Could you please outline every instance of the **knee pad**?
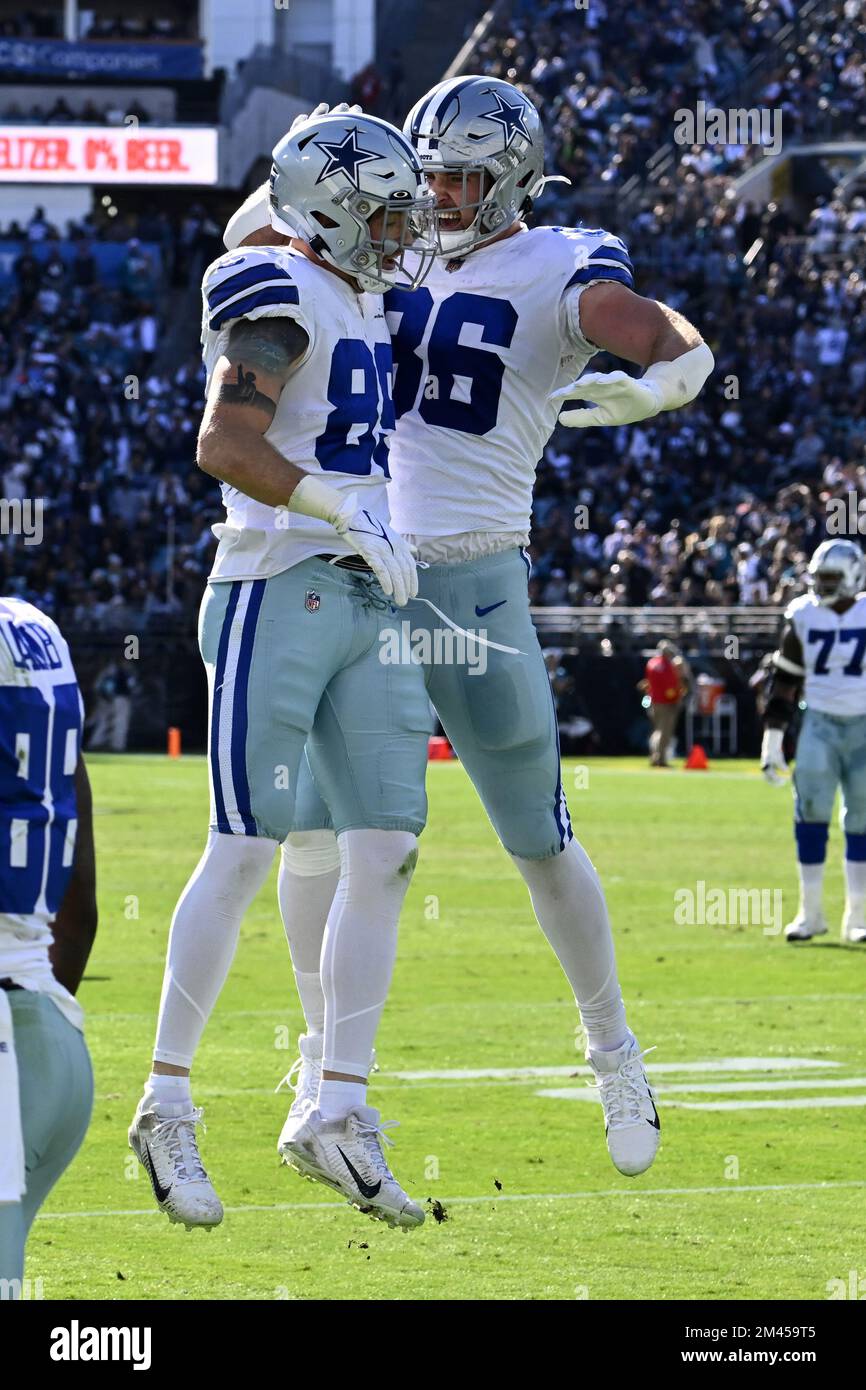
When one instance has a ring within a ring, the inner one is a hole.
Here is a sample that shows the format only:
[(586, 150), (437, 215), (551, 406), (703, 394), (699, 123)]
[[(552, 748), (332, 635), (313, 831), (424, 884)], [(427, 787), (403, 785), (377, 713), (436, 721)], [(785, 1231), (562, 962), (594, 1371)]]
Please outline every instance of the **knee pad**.
[(365, 873), (371, 880), (386, 881), (392, 879), (408, 888), (418, 858), (418, 841), (414, 832), (398, 830), (361, 829), (344, 831), (338, 840), (343, 873), (348, 874), (354, 871)]
[(333, 830), (315, 830), (291, 832), (283, 843), (281, 849), (282, 861), (287, 871), (301, 877), (314, 877), (339, 869), (341, 863), (339, 846)]

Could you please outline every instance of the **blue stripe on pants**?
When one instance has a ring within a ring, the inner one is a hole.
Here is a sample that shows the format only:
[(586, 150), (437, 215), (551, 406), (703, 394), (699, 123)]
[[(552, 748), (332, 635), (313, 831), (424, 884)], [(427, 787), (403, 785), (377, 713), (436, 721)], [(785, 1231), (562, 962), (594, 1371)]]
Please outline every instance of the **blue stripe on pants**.
[(210, 758), (217, 826), (219, 833), (232, 833), (226, 814), (219, 763), (219, 731), (223, 684), (231, 629), (241, 590), (241, 581), (231, 584), (227, 607), (220, 636), (214, 680), (214, 692), (210, 736)]
[(248, 605), (244, 620), (233, 697), (231, 739), (231, 763), (237, 809), (243, 822), (245, 834), (255, 836), (258, 832), (252, 813), (246, 762), (246, 744), (248, 728), (248, 684), (258, 617), (264, 595), (266, 579), (253, 581)]

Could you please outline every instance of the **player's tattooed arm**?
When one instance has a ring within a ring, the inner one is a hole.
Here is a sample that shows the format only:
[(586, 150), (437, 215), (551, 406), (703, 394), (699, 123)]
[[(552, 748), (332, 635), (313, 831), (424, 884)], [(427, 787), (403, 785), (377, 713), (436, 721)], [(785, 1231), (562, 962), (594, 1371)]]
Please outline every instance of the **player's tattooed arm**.
[(276, 317), (253, 320), (243, 319), (236, 322), (231, 330), (225, 356), (234, 372), (221, 377), (218, 387), (217, 400), (225, 404), (235, 404), (257, 408), (273, 418), (280, 393), (294, 367), (308, 346), (308, 336), (302, 327), (289, 317)]
[(239, 320), (231, 331), (226, 349), (214, 367), (198, 441), (197, 464), (203, 471), (255, 499), (274, 506), (284, 506), (304, 474), (264, 437), (273, 421), (282, 390), (307, 348), (309, 339), (304, 329), (289, 317), (281, 316), (267, 319)]
[(765, 722), (768, 728), (786, 729), (792, 718), (798, 701), (805, 672), (804, 655), (801, 641), (791, 622), (786, 622), (779, 647), (774, 655), (771, 679), (767, 696)]

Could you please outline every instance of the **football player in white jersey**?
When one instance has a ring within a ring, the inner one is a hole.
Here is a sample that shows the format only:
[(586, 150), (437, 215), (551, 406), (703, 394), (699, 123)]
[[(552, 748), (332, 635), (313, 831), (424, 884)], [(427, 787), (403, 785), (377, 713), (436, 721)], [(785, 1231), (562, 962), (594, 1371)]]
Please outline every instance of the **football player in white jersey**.
[(787, 609), (780, 645), (773, 658), (773, 677), (767, 701), (761, 763), (767, 781), (779, 785), (786, 767), (782, 744), (785, 731), (802, 697), (806, 706), (797, 741), (793, 782), (795, 798), (795, 832), (800, 884), (799, 912), (785, 930), (786, 939), (799, 942), (828, 932), (821, 901), (829, 824), (838, 787), (842, 791), (846, 894), (841, 938), (851, 943), (866, 943), (866, 632), (866, 561), (856, 541), (834, 538), (820, 543), (808, 566), (809, 592), (794, 600)]
[(77, 1152), (89, 1123), (93, 1091), (92, 1071), (82, 1030), (83, 1013), (75, 997), (96, 931), (95, 875), (90, 788), (81, 752), (83, 706), (69, 650), (54, 621), (31, 604), (15, 597), (0, 597), (0, 1282), (0, 1298), (20, 1295), (26, 1237), (39, 1206)]
[[(713, 367), (713, 356), (695, 329), (677, 312), (632, 292), (632, 267), (623, 241), (601, 229), (527, 227), (523, 219), (543, 182), (543, 135), (537, 111), (518, 89), (497, 79), (463, 76), (438, 85), (414, 107), (403, 129), (418, 150), (437, 199), (441, 255), (424, 285), (413, 294), (394, 288), (384, 299), (394, 347), (396, 420), (389, 494), (392, 518), (427, 567), (419, 574), (419, 594), (408, 610), (414, 628), (435, 629), (442, 613), (465, 630), (483, 626), (501, 649), (488, 649), (486, 675), (470, 674), (467, 665), (430, 665), (426, 684), (443, 726), (478, 791), (498, 835), (527, 885), (537, 917), (574, 990), (604, 1110), (608, 1148), (616, 1168), (630, 1176), (648, 1168), (657, 1152), (660, 1125), (638, 1045), (626, 1022), (604, 896), (596, 871), (573, 834), (562, 786), (556, 722), (546, 669), (529, 612), (526, 556), (536, 464), (557, 421), (573, 428), (627, 424), (685, 405), (696, 397)], [(297, 843), (284, 852), (280, 892), (293, 957), (314, 935), (314, 853), (302, 879)], [(576, 378), (600, 348), (647, 368), (640, 378), (619, 371)], [(301, 1090), (314, 1075), (315, 1052), (302, 1047)], [(563, 400), (576, 396), (592, 404), (558, 415)]]
[(269, 200), (277, 224), (296, 232), (288, 245), (224, 254), (204, 272), (202, 341), (207, 373), (207, 401), (198, 444), (198, 466), (221, 482), (227, 515), (201, 612), (200, 643), (210, 688), (211, 825), (205, 853), (179, 901), (172, 924), (152, 1072), (130, 1128), (130, 1143), (148, 1172), (158, 1204), (172, 1220), (211, 1228), (224, 1214), (197, 1150), (189, 1072), (196, 1047), (231, 963), (242, 917), (292, 826), (305, 746), (340, 846), (327, 862), (342, 871), (323, 942), (320, 969), (324, 990), (324, 1057), (316, 1108), (281, 1138), (282, 1155), (306, 1175), (326, 1183), (374, 1217), (407, 1229), (423, 1222), (423, 1212), (399, 1186), (385, 1163), (378, 1113), (366, 1105), (366, 1076), (396, 953), (397, 918), (413, 869), (426, 813), (424, 779), (430, 720), (422, 672), (380, 662), (380, 627), (417, 592), (412, 552), (389, 525), (386, 492), (388, 437), (393, 428), (390, 343), (381, 294), (396, 283), (412, 286), (421, 280), (434, 254), (432, 201), (415, 151), (398, 130), (375, 118), (333, 113), (297, 124), (274, 150)]

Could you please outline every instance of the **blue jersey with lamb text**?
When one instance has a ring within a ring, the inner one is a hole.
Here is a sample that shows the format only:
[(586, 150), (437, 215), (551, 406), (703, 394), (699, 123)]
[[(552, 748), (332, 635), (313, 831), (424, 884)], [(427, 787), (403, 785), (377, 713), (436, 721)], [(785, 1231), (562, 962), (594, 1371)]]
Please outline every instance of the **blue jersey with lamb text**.
[(83, 704), (67, 645), (54, 622), (34, 606), (18, 598), (0, 597), (0, 976), (14, 975), (16, 964), (51, 944), (50, 923), (60, 906), (72, 869), (77, 826), (75, 773), (81, 749)]

